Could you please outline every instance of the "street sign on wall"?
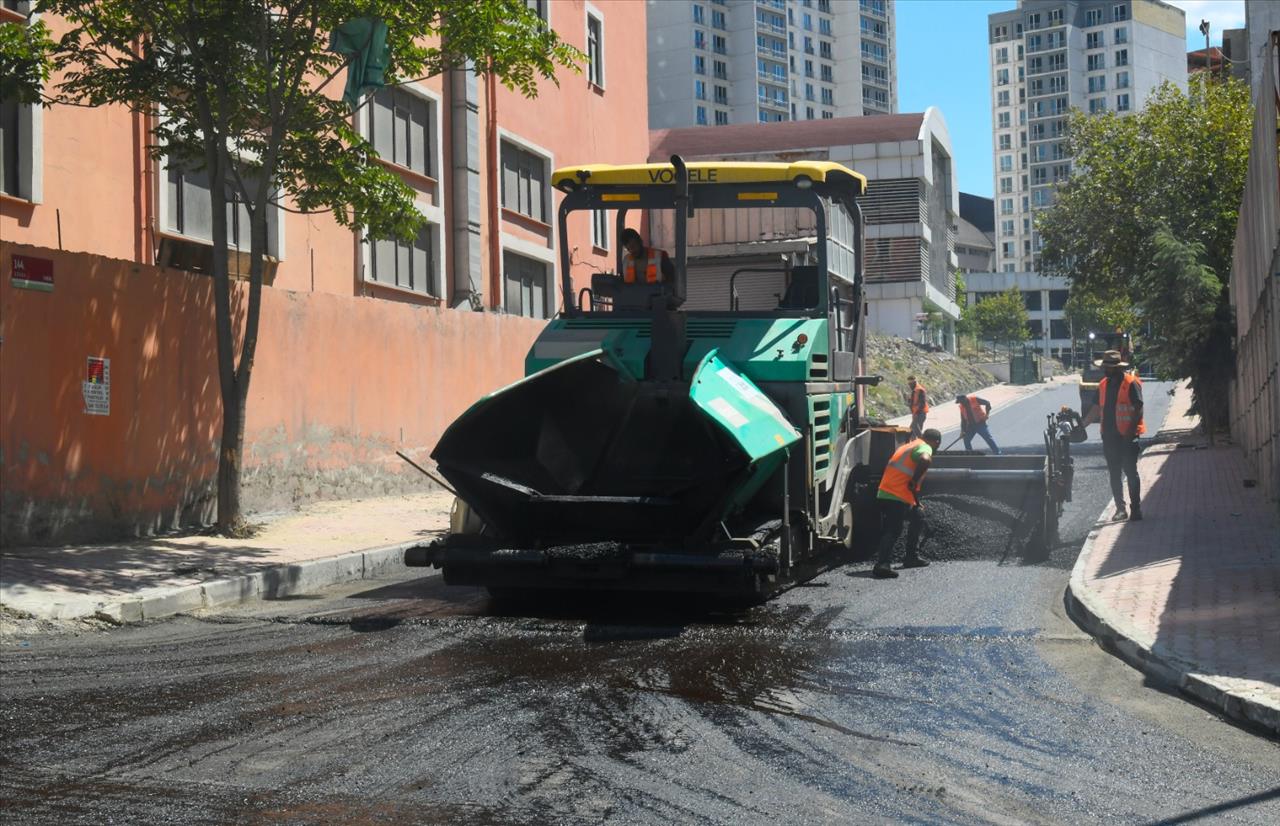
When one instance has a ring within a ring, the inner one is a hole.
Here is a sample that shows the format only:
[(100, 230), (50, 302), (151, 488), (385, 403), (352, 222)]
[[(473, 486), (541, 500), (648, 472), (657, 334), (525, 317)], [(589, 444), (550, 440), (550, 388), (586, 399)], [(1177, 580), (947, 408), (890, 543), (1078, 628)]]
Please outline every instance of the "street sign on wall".
[(11, 256), (12, 265), (11, 274), (11, 284), (16, 288), (46, 291), (54, 291), (53, 260), (31, 256), (15, 254)]

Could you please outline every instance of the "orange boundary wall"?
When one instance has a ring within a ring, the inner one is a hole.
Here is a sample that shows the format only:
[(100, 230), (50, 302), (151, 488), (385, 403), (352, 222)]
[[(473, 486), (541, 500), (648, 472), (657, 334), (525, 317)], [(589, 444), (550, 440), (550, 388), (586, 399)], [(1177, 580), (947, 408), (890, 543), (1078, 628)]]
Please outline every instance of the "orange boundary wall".
[[(220, 405), (216, 375), (211, 282), (205, 277), (86, 254), (0, 242), (0, 545), (71, 542), (135, 535), (209, 521), (213, 512)], [(291, 506), (316, 499), (376, 495), (423, 488), (423, 479), (393, 455), (397, 449), (423, 460), (447, 425), (479, 396), (522, 376), (524, 356), (544, 322), (493, 314), (445, 310), (366, 298), (264, 288), (258, 355), (251, 383), (246, 432), (245, 505), (250, 512)], [(82, 388), (90, 356), (110, 358), (110, 414), (86, 414)], [(52, 260), (55, 286), (51, 292), (17, 288), (12, 279), (14, 254)]]

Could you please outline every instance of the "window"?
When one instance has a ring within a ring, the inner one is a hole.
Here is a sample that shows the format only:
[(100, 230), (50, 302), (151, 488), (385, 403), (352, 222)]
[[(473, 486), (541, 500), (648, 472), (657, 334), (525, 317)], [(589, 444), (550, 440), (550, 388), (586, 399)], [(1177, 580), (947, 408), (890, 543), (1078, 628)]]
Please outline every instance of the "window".
[(1001, 42), (1009, 37), (1007, 25), (992, 26), (991, 37), (993, 42)]
[(818, 22), (818, 29), (820, 34), (828, 36), (832, 36), (832, 28), (831, 21), (828, 19), (820, 18)]
[(1037, 13), (1027, 15), (1026, 29), (1033, 30), (1041, 28), (1041, 15)]
[(707, 125), (708, 121), (707, 110), (705, 106), (700, 105), (696, 107), (696, 125)]
[(608, 217), (608, 210), (592, 210), (592, 243), (593, 247), (606, 250), (609, 248)]
[(1123, 21), (1128, 19), (1128, 9), (1126, 5), (1117, 5), (1113, 7), (1113, 12), (1112, 19), (1115, 21)]
[(806, 106), (806, 119), (811, 120), (815, 118), (815, 111), (814, 107), (810, 106)]
[(1086, 49), (1097, 49), (1103, 47), (1102, 39), (1103, 33), (1100, 31), (1086, 33)]
[(1121, 49), (1114, 52), (1115, 64), (1117, 66), (1128, 66), (1128, 54), (1127, 49)]
[(1129, 73), (1127, 72), (1118, 72), (1116, 75), (1116, 80), (1115, 87), (1118, 89), (1122, 89), (1129, 88)]
[(1001, 236), (1013, 236), (1015, 232), (1015, 224), (1013, 220), (1010, 219), (1001, 221)]
[(1089, 100), (1088, 108), (1089, 114), (1096, 114), (1106, 111), (1106, 98), (1095, 98)]
[[(1042, 319), (1029, 319), (1026, 324), (1029, 338), (1034, 340), (1042, 338)], [(1038, 293), (1035, 294), (1038, 298)], [(1023, 298), (1026, 298), (1025, 293)]]
[(1070, 339), (1070, 328), (1068, 322), (1064, 319), (1050, 319), (1050, 339)]
[(1099, 25), (1103, 22), (1103, 10), (1100, 8), (1086, 10), (1086, 18), (1085, 25), (1089, 27)]
[(1016, 256), (1016, 242), (1002, 242), (1001, 247), (1002, 257), (1007, 258), (1012, 258)]
[(1011, 198), (1005, 198), (1000, 200), (1000, 211), (1001, 215), (1009, 215), (1013, 214), (1014, 208), (1014, 200)]
[(819, 41), (819, 56), (824, 59), (832, 60), (832, 49), (830, 41)]
[(814, 86), (810, 83), (805, 83), (805, 99), (810, 101), (814, 101)]
[(822, 113), (822, 119), (833, 119), (834, 117), (833, 112), (824, 110)]
[(713, 87), (714, 97), (714, 102), (721, 105), (728, 105), (728, 90), (727, 86), (717, 85)]
[(369, 280), (377, 283), (427, 295), (437, 296), (435, 251), (432, 243), (435, 227), (427, 224), (413, 242), (407, 243), (394, 239), (376, 240), (370, 241), (370, 255)]
[(1124, 44), (1128, 42), (1127, 31), (1126, 27), (1119, 27), (1114, 32), (1114, 44), (1119, 45)]
[(1092, 54), (1087, 56), (1087, 71), (1097, 71), (1105, 68), (1105, 54)]
[(1052, 32), (1047, 35), (1047, 43), (1046, 48), (1051, 50), (1065, 48), (1066, 44), (1066, 39), (1065, 32), (1061, 31), (1057, 32)]
[(820, 97), (822, 105), (834, 105), (834, 99), (833, 90), (828, 88), (822, 88), (820, 91)]
[(722, 11), (712, 10), (712, 27), (716, 29), (724, 30), (727, 28), (726, 21), (726, 14)]
[(712, 51), (718, 54), (727, 54), (726, 38), (723, 36), (717, 35), (713, 35), (712, 42)]
[(812, 18), (812, 14), (804, 13), (802, 19), (802, 24), (803, 28), (807, 31), (813, 31)]
[(998, 69), (996, 73), (996, 81), (997, 85), (1008, 85), (1010, 81), (1009, 69)]
[(547, 224), (549, 192), (546, 185), (547, 162), (544, 158), (507, 141), (501, 141), (502, 180), (501, 185), (501, 199), (502, 207)]
[(1010, 94), (1008, 90), (1004, 90), (997, 93), (997, 106), (1010, 106)]
[(1088, 79), (1088, 90), (1090, 94), (1101, 92), (1106, 90), (1106, 75), (1100, 75), (1098, 76), (1090, 76)]
[(702, 50), (706, 50), (706, 36), (705, 32), (699, 29), (693, 29), (693, 36), (694, 48)]
[(1032, 170), (1031, 177), (1031, 183), (1035, 186), (1040, 186), (1048, 183), (1048, 170), (1044, 168), (1037, 168)]
[[(186, 170), (174, 162), (168, 162), (164, 195), (161, 230), (210, 243), (213, 237), (212, 215), (210, 201), (210, 183), (206, 170)], [(247, 204), (242, 200), (238, 188), (229, 182), (226, 187), (227, 207), (227, 244), (246, 251), (250, 248), (250, 218)], [(256, 181), (245, 175), (245, 182), (252, 196), (258, 185)], [(269, 224), (274, 216), (268, 214)]]
[(408, 91), (403, 87), (385, 87), (377, 92), (370, 107), (370, 129), (369, 140), (382, 159), (431, 178), (439, 172), (434, 168), (432, 139), (434, 132), (433, 122), (435, 117), (434, 105), (429, 99)]
[(810, 78), (814, 77), (813, 62), (811, 59), (806, 59), (804, 62), (804, 76)]
[(1002, 177), (1000, 180), (1000, 193), (1005, 194), (1012, 193), (1013, 189), (1013, 179), (1010, 177)]
[(706, 82), (702, 80), (695, 80), (694, 85), (694, 95), (697, 100), (706, 100)]
[(1049, 26), (1059, 26), (1064, 24), (1064, 10), (1060, 8), (1058, 9), (1050, 10), (1047, 15), (1047, 21)]
[(533, 11), (545, 22), (548, 20), (548, 0), (524, 0), (526, 7)]
[(998, 148), (1001, 150), (1010, 150), (1012, 142), (1010, 134), (1002, 134), (998, 136)]
[(727, 80), (727, 64), (723, 61), (717, 60), (713, 62), (713, 77), (717, 79)]
[(587, 17), (587, 39), (588, 81), (599, 88), (604, 88), (605, 82), (603, 20), (588, 10)]
[(1001, 172), (1011, 172), (1013, 169), (1013, 160), (1012, 155), (1001, 155), (999, 158), (999, 168)]
[(549, 316), (547, 265), (539, 261), (507, 251), (503, 256), (505, 291), (505, 311), (511, 314), (541, 319)]
[(1127, 93), (1118, 95), (1116, 99), (1116, 110), (1121, 112), (1130, 110), (1130, 97)]
[(1022, 296), (1025, 309), (1029, 311), (1040, 311), (1042, 308), (1042, 295), (1040, 290), (1036, 289), (1022, 292)]
[(727, 125), (729, 122), (729, 117), (727, 112), (718, 110), (713, 113), (714, 115), (715, 125)]
[(820, 78), (823, 82), (832, 83), (833, 81), (833, 70), (831, 66), (826, 64), (820, 64)]
[(1067, 91), (1067, 77), (1064, 75), (1058, 75), (1048, 78), (1048, 93), (1053, 94), (1060, 94)]
[(1034, 52), (1041, 51), (1043, 47), (1043, 41), (1041, 36), (1037, 34), (1038, 35), (1029, 35), (1026, 39), (1025, 45), (1028, 52)]
[(706, 75), (706, 60), (704, 56), (698, 55), (694, 55), (694, 73), (700, 75)]
[(1000, 64), (1007, 64), (1009, 61), (1008, 47), (1002, 47), (995, 50), (995, 63)]
[(693, 22), (700, 25), (705, 24), (704, 7), (697, 4), (692, 4), (692, 12)]

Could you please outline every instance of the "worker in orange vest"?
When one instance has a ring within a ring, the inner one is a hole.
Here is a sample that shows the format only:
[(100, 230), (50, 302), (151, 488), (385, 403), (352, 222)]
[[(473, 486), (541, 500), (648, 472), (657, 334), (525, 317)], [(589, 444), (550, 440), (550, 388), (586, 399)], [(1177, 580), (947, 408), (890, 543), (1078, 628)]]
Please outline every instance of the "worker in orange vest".
[[(1140, 503), (1140, 481), (1136, 463), (1140, 449), (1138, 438), (1145, 433), (1143, 414), (1142, 383), (1137, 376), (1127, 371), (1129, 365), (1118, 350), (1109, 350), (1094, 365), (1104, 367), (1105, 375), (1099, 383), (1097, 404), (1087, 413), (1083, 423), (1100, 422), (1104, 453), (1109, 473), (1111, 490), (1116, 507), (1115, 516), (1117, 520), (1141, 520), (1143, 516)], [(1130, 510), (1126, 509), (1121, 480), (1121, 473), (1127, 478)]]
[(623, 261), (623, 281), (628, 284), (638, 283), (657, 284), (674, 278), (674, 268), (667, 253), (660, 249), (645, 246), (639, 232), (632, 228), (626, 228), (621, 232), (620, 240), (626, 252)]
[(914, 375), (907, 376), (908, 390), (907, 399), (912, 417), (910, 435), (912, 439), (919, 439), (922, 434), (926, 417), (929, 410), (927, 394), (924, 386), (917, 381)]
[(975, 436), (981, 436), (990, 448), (993, 454), (1000, 455), (1001, 451), (990, 433), (987, 423), (991, 410), (991, 405), (989, 401), (975, 395), (956, 395), (955, 400), (961, 411), (961, 432), (966, 450), (972, 450), (972, 441)]
[(922, 437), (910, 441), (896, 450), (885, 467), (877, 495), (877, 502), (881, 515), (881, 534), (877, 558), (872, 574), (877, 578), (896, 578), (899, 574), (891, 568), (894, 547), (902, 531), (904, 522), (910, 521), (906, 543), (906, 552), (902, 568), (926, 567), (929, 563), (918, 556), (919, 539), (923, 526), (923, 509), (919, 499), (921, 482), (931, 463), (933, 454), (941, 445), (941, 433), (933, 428), (923, 431)]

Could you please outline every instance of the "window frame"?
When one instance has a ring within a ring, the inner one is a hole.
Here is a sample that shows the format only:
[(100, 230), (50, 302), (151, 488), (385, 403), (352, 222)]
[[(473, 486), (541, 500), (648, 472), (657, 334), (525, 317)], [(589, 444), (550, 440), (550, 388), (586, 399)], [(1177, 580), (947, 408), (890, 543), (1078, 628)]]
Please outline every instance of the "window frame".
[[(607, 60), (606, 35), (604, 14), (590, 3), (586, 3), (584, 9), (584, 50), (587, 54), (587, 76), (588, 84), (602, 91), (606, 90), (606, 70)], [(591, 39), (591, 23), (593, 18), (599, 27), (598, 50), (599, 58), (597, 67), (590, 57)]]
[[(15, 192), (0, 191), (0, 199), (8, 200), (30, 205), (41, 205), (43, 200), (44, 135), (43, 122), (44, 108), (37, 103), (24, 105), (15, 104), (16, 172)], [(23, 0), (17, 6), (16, 13), (26, 16), (26, 22), (29, 27), (39, 20), (41, 15), (33, 10), (34, 3)], [(10, 19), (7, 14), (0, 22), (6, 22)]]
[[(442, 155), (442, 97), (418, 82), (412, 81), (397, 86), (394, 90), (424, 99), (428, 106), (428, 129), (432, 143), (427, 152), (427, 171), (423, 172), (401, 164), (380, 154), (377, 160), (390, 169), (405, 172), (412, 176), (428, 179), (437, 182), (437, 187), (442, 179), (441, 173)], [(368, 105), (363, 106), (359, 115), (357, 126), (362, 136), (374, 147), (373, 122), (376, 94), (370, 96)]]
[[(546, 274), (547, 307), (551, 310), (545, 318), (554, 318), (558, 311), (557, 304), (560, 291), (555, 272), (556, 260), (555, 250), (513, 235), (504, 231), (500, 233), (500, 246), (503, 263), (500, 281), (501, 291), (499, 298), (499, 310), (505, 314), (512, 315), (506, 308), (508, 296), (507, 283), (506, 257), (508, 253), (539, 262), (544, 266)], [(531, 317), (522, 313), (517, 317)]]
[[(528, 215), (506, 205), (503, 194), (503, 181), (499, 178), (499, 206), (524, 220), (535, 222), (549, 228), (553, 225), (555, 211), (551, 174), (554, 169), (554, 153), (500, 126), (498, 130), (499, 148), (499, 168), (495, 173), (502, 177), (502, 143), (509, 143), (519, 149), (542, 159), (543, 163), (543, 218)], [(551, 239), (554, 244), (555, 232), (550, 232)]]

